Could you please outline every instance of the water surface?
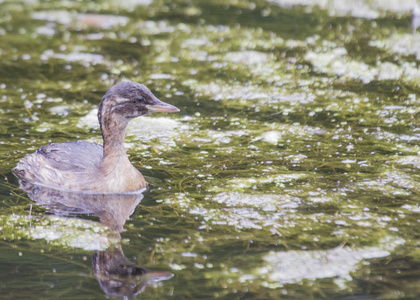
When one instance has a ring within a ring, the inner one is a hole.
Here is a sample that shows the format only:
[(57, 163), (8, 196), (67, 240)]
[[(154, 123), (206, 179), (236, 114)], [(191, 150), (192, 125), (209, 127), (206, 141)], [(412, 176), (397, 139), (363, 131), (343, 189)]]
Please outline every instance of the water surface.
[[(391, 299), (419, 297), (419, 174), (420, 34), (413, 26), (412, 9), (419, 5), (414, 1), (377, 1), (373, 4), (356, 1), (234, 1), (145, 1), (32, 1), (0, 1), (0, 228), (1, 293), (5, 298), (80, 299), (102, 299), (113, 293), (103, 285), (107, 278), (100, 277), (95, 262), (115, 256), (124, 266), (138, 266), (160, 272), (156, 279), (167, 279), (157, 282), (139, 276), (129, 277), (138, 285), (139, 298), (210, 299), (343, 299), (372, 298)], [(140, 198), (131, 200), (103, 199), (117, 213), (106, 215), (69, 197), (64, 210), (62, 196), (38, 193), (38, 198), (20, 189), (11, 169), (21, 157), (44, 144), (78, 139), (102, 142), (96, 118), (96, 109), (102, 96), (115, 82), (126, 79), (144, 83), (161, 99), (180, 108), (180, 114), (153, 114), (134, 120), (129, 127), (125, 145), (131, 161), (147, 178), (152, 187)]]

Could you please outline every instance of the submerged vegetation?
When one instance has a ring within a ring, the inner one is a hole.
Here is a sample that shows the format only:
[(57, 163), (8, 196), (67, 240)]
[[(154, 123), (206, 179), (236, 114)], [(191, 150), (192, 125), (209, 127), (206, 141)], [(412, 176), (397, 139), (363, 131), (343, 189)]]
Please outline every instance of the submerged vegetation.
[[(5, 271), (0, 274), (2, 294), (12, 299), (36, 295), (45, 299), (63, 297), (78, 299), (107, 297), (90, 258), (98, 256), (93, 252), (116, 248), (123, 265), (135, 264), (162, 271), (158, 279), (174, 278), (142, 291), (147, 298), (224, 298), (297, 299), (377, 296), (382, 299), (415, 298), (419, 295), (419, 190), (420, 34), (411, 24), (416, 1), (365, 1), (362, 9), (360, 1), (258, 1), (166, 1), (162, 0), (98, 1), (0, 1), (0, 172), (3, 182), (0, 188), (1, 261)], [(125, 143), (130, 159), (151, 183), (150, 189), (124, 209), (106, 199), (114, 214), (104, 217), (103, 211), (72, 204), (70, 210), (62, 210), (62, 197), (31, 194), (20, 190), (11, 169), (21, 157), (44, 144), (78, 139), (102, 142), (95, 114), (100, 98), (114, 82), (125, 79), (145, 83), (159, 98), (181, 108), (180, 115), (147, 116), (134, 120), (129, 127)]]

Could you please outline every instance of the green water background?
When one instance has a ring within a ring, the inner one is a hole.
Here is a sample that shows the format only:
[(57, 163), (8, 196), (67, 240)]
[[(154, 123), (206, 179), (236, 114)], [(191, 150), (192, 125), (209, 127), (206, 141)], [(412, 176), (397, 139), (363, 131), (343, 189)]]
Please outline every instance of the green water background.
[(0, 2), (0, 225), (0, 292), (3, 299), (107, 299), (93, 274), (91, 259), (98, 239), (108, 238), (94, 215), (79, 215), (75, 218), (53, 217), (49, 209), (35, 204), (20, 190), (11, 170), (19, 159), (44, 144), (78, 139), (101, 142), (95, 111), (102, 96), (116, 81), (127, 79), (144, 83), (160, 98), (180, 108), (179, 114), (153, 114), (131, 122), (126, 141), (127, 151), (133, 163), (153, 185), (124, 226), (121, 242), (124, 253), (129, 260), (152, 269), (171, 271), (175, 277), (149, 287), (137, 297), (148, 299), (393, 299), (416, 298), (420, 295), (419, 119), (420, 89), (420, 34), (412, 26), (412, 9), (419, 4), (414, 1), (217, 1), (112, 1), (4, 1)]

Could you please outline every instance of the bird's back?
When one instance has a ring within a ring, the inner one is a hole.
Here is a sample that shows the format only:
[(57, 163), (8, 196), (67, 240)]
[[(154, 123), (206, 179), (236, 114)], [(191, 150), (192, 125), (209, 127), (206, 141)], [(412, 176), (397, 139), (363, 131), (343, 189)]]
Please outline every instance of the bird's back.
[(103, 157), (103, 148), (101, 145), (84, 141), (69, 141), (71, 142), (54, 143), (38, 148), (34, 153), (26, 155), (16, 166), (13, 170), (16, 175), (23, 180), (48, 186), (60, 186), (71, 189), (72, 181), (80, 183), (83, 179), (89, 181), (90, 175), (94, 175)]

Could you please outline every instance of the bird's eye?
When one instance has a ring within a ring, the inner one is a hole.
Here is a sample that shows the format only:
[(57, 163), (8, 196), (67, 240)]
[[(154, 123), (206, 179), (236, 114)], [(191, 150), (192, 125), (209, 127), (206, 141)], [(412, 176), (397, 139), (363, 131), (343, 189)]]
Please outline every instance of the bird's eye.
[(145, 102), (145, 98), (143, 96), (139, 96), (136, 98), (136, 102), (141, 103)]

